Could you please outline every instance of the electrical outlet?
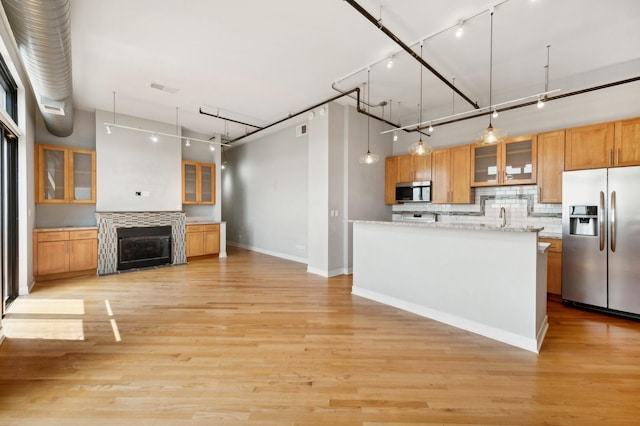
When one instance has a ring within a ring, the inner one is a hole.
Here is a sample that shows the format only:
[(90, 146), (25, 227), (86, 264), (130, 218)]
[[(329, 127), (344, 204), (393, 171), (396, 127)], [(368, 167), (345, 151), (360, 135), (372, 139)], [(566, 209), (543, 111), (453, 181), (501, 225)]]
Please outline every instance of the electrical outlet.
[(142, 193), (140, 191), (136, 191), (135, 194), (136, 197), (138, 197), (142, 196)]

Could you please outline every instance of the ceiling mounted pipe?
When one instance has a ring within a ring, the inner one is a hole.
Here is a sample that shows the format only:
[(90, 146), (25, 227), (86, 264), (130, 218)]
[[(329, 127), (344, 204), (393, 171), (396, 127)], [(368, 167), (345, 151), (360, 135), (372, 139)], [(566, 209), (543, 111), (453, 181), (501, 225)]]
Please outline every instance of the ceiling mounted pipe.
[(479, 109), (478, 103), (473, 101), (450, 82), (429, 64), (419, 55), (415, 52), (405, 43), (401, 40), (392, 32), (381, 23), (381, 22), (368, 12), (354, 0), (344, 0), (349, 4), (368, 20), (381, 30), (386, 35), (401, 47), (410, 55), (426, 68), (434, 75), (476, 109)]
[(73, 131), (72, 69), (70, 15), (70, 0), (2, 0), (2, 4), (15, 38), (47, 129), (52, 134), (59, 137), (69, 136)]

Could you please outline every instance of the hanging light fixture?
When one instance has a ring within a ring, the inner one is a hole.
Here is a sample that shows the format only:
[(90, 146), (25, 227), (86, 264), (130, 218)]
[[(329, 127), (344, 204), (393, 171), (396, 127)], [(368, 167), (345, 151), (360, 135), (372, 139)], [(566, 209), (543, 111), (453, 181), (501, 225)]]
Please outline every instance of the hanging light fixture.
[(545, 105), (545, 101), (547, 100), (548, 87), (549, 79), (549, 55), (550, 45), (547, 45), (547, 61), (545, 67), (545, 93), (544, 98), (542, 94), (538, 98), (537, 105), (538, 109), (542, 109)]
[[(492, 126), (491, 118), (493, 114), (489, 114), (489, 124), (486, 130), (481, 133), (476, 140), (478, 142), (484, 144), (494, 144), (504, 139), (507, 134), (505, 130), (501, 129), (497, 129)], [(492, 49), (493, 41), (493, 16), (494, 12), (493, 7), (490, 10), (491, 25), (490, 28), (490, 65), (489, 104), (489, 108), (492, 108), (492, 55), (493, 47)]]
[(462, 36), (464, 32), (464, 21), (462, 20), (458, 22), (457, 28), (455, 34), (457, 38), (463, 37)]
[[(409, 151), (411, 155), (416, 155), (421, 156), (430, 154), (434, 150), (429, 144), (422, 141), (422, 134), (420, 131), (419, 141), (414, 143), (410, 146)], [(424, 66), (420, 65), (420, 93), (419, 114), (419, 123), (416, 128), (419, 132), (420, 128), (420, 124), (422, 123), (422, 96), (423, 98), (422, 81), (423, 67)], [(423, 44), (422, 40), (420, 44), (421, 54), (421, 59), (423, 52)]]
[[(359, 163), (364, 164), (368, 165), (376, 163), (379, 161), (379, 156), (370, 152), (370, 117), (371, 116), (367, 115), (367, 153), (360, 157)], [(367, 103), (370, 104), (370, 68), (368, 68), (367, 73)]]

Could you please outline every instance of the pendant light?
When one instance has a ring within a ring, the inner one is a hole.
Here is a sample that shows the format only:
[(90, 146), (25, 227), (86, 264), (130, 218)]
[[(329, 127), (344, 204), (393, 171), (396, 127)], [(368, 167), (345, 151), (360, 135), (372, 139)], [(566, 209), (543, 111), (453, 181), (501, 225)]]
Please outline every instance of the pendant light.
[[(367, 115), (367, 153), (360, 157), (359, 163), (364, 164), (368, 165), (376, 163), (379, 161), (379, 155), (370, 153), (370, 117), (371, 116)], [(367, 103), (371, 104), (370, 103), (370, 68), (368, 68), (367, 73)]]
[[(430, 154), (434, 150), (429, 144), (422, 141), (422, 134), (420, 131), (419, 141), (412, 144), (409, 149), (410, 154), (413, 155), (422, 156)], [(423, 94), (422, 85), (423, 87), (422, 81), (423, 67), (424, 66), (420, 65), (420, 91), (419, 114), (419, 122), (416, 128), (419, 131), (422, 120), (422, 100)], [(422, 59), (423, 49), (423, 43), (421, 40), (420, 46), (421, 52), (420, 56)]]
[[(491, 119), (494, 114), (489, 114), (489, 124), (486, 130), (481, 133), (476, 140), (478, 142), (482, 144), (493, 144), (499, 142), (504, 139), (507, 135), (506, 131), (502, 129), (498, 129), (493, 127)], [(491, 22), (490, 31), (490, 64), (489, 105), (489, 109), (493, 108), (492, 101), (492, 60), (493, 28), (493, 16), (494, 12), (492, 7), (490, 13)]]

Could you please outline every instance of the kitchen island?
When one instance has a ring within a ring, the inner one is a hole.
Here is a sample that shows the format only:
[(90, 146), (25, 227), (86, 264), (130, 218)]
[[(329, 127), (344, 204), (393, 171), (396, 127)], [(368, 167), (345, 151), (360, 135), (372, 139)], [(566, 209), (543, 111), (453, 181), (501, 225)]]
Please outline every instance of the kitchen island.
[(353, 221), (353, 294), (383, 303), (537, 353), (548, 328), (546, 312), (546, 245), (538, 245), (538, 228), (496, 227), (477, 225), (364, 221)]

